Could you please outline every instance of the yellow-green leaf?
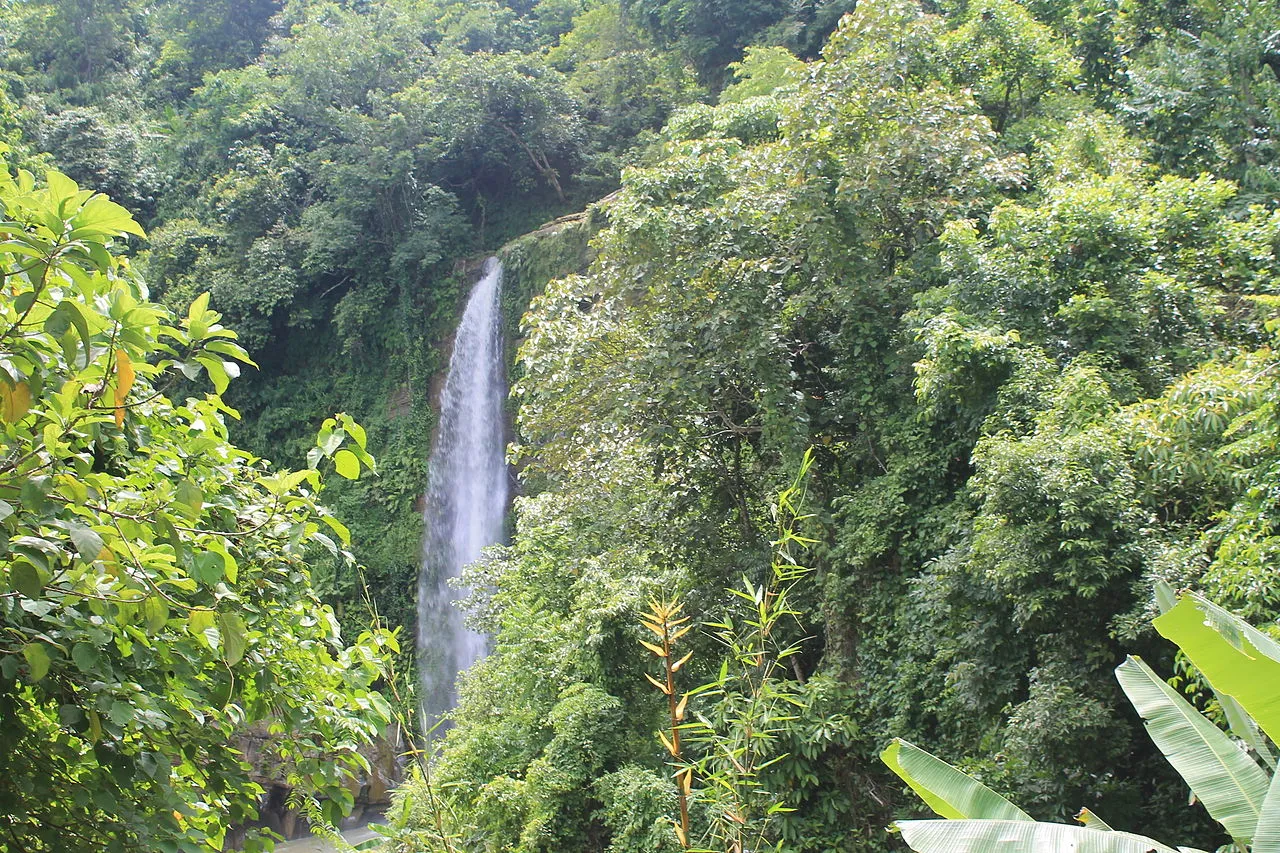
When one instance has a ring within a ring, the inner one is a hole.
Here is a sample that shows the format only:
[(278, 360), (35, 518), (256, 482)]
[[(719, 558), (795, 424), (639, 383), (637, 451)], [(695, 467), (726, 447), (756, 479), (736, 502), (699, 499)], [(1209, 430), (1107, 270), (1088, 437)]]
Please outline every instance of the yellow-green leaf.
[(136, 375), (133, 365), (126, 351), (118, 348), (116, 355), (117, 378), (114, 396), (115, 410), (115, 419), (118, 427), (123, 426), (125, 412), (124, 405), (135, 381)]
[(349, 480), (354, 480), (359, 477), (360, 469), (359, 461), (353, 452), (343, 449), (334, 454), (333, 459), (336, 471), (342, 476)]
[(6, 381), (0, 380), (0, 419), (8, 423), (14, 423), (22, 419), (30, 410), (32, 403), (32, 398), (29, 386), (25, 382), (21, 382), (16, 385), (11, 385)]
[(31, 643), (23, 646), (23, 655), (29, 667), (29, 679), (33, 682), (39, 681), (46, 676), (50, 668), (51, 660), (43, 645), (39, 643)]

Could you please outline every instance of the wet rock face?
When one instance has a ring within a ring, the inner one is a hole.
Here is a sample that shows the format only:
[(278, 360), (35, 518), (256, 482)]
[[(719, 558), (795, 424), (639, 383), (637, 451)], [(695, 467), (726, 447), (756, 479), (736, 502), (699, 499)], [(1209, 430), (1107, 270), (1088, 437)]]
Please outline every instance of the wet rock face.
[[(269, 829), (289, 841), (310, 835), (310, 827), (305, 815), (289, 805), (292, 788), (287, 782), (287, 769), (274, 759), (266, 726), (262, 724), (243, 737), (237, 745), (255, 771), (252, 778), (265, 789), (260, 801), (258, 820), (247, 826), (237, 827), (227, 835), (226, 850), (239, 850), (242, 846), (245, 832), (248, 827)], [(354, 798), (353, 810), (338, 829), (344, 829), (366, 823), (370, 816), (380, 814), (390, 803), (390, 792), (403, 780), (406, 770), (404, 740), (398, 726), (393, 725), (376, 740), (359, 750), (369, 763), (369, 772), (349, 781), (349, 788)]]

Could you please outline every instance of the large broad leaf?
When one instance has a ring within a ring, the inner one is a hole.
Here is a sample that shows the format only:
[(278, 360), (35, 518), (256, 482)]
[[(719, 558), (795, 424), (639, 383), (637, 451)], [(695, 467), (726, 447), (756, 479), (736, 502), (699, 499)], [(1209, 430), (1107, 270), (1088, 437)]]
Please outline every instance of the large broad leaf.
[(1189, 596), (1181, 599), (1176, 606), (1156, 619), (1153, 624), (1162, 635), (1176, 643), (1216, 690), (1235, 699), (1273, 741), (1280, 742), (1280, 645), (1224, 609), (1201, 598)]
[(1032, 853), (1178, 853), (1174, 849), (1145, 837), (1123, 832), (1107, 832), (1069, 825), (1028, 821), (986, 820), (925, 820), (921, 821), (898, 821), (896, 825), (908, 845), (918, 853)]
[(1264, 771), (1224, 733), (1200, 714), (1139, 659), (1130, 656), (1116, 671), (1121, 686), (1143, 719), (1149, 734), (1214, 818), (1219, 821), (1233, 838), (1246, 842), (1254, 836), (1269, 785)]
[(1273, 778), (1265, 801), (1252, 846), (1252, 853), (1280, 853), (1280, 774), (1276, 774)]
[(993, 790), (942, 760), (902, 739), (895, 739), (881, 754), (882, 761), (899, 776), (941, 817), (954, 819), (967, 818), (1031, 821), (1031, 817)]

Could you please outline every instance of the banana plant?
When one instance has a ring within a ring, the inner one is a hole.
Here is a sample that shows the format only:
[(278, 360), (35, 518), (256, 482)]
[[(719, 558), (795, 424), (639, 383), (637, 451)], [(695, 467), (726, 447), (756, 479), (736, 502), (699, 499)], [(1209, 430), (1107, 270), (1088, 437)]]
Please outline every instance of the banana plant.
[[(1197, 799), (1232, 838), (1237, 849), (1260, 853), (1280, 853), (1280, 778), (1271, 744), (1280, 740), (1280, 642), (1197, 594), (1175, 597), (1167, 587), (1157, 591), (1163, 612), (1153, 623), (1159, 633), (1177, 645), (1215, 691), (1231, 728), (1230, 736), (1196, 710), (1137, 657), (1129, 657), (1115, 670), (1121, 687), (1142, 718), (1149, 735), (1186, 782)], [(1023, 853), (1205, 853), (1194, 848), (1170, 846), (1140, 835), (1115, 830), (1086, 808), (1077, 817), (1081, 826), (1036, 821), (998, 793), (944, 761), (898, 738), (880, 756), (942, 819), (896, 821), (894, 826), (916, 853)], [(1249, 749), (1243, 750), (1232, 734)]]

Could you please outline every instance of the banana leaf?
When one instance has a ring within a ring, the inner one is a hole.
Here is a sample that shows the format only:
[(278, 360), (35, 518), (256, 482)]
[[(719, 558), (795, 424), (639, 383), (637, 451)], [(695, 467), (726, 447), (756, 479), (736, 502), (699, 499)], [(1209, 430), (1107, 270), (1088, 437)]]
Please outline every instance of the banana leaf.
[[(1228, 694), (1239, 704), (1274, 742), (1280, 742), (1280, 645), (1228, 611), (1197, 596), (1182, 597), (1175, 607), (1154, 620), (1154, 625), (1161, 634), (1176, 644), (1210, 683), (1216, 692)], [(1269, 758), (1269, 751), (1259, 753)]]
[(1108, 824), (1089, 809), (1087, 807), (1081, 808), (1076, 816), (1076, 820), (1083, 824), (1085, 827), (1099, 831), (1114, 831), (1113, 827)]
[(985, 820), (922, 820), (918, 821), (899, 821), (895, 824), (908, 845), (918, 853), (1032, 853), (1178, 853), (1175, 849), (1141, 836), (1123, 832), (1107, 832), (1080, 826), (1029, 821)]
[(1138, 658), (1130, 657), (1115, 670), (1122, 688), (1141, 716), (1150, 736), (1210, 813), (1234, 839), (1245, 842), (1253, 838), (1270, 783), (1264, 771), (1224, 733), (1195, 710)]
[(1272, 779), (1263, 807), (1252, 846), (1252, 853), (1280, 853), (1280, 774), (1276, 774)]
[(974, 818), (1031, 821), (1031, 817), (996, 792), (944, 761), (902, 739), (895, 739), (881, 754), (882, 761), (908, 784), (940, 817), (953, 819)]

